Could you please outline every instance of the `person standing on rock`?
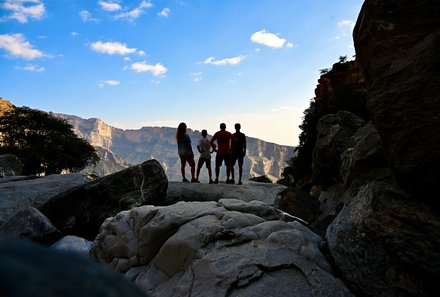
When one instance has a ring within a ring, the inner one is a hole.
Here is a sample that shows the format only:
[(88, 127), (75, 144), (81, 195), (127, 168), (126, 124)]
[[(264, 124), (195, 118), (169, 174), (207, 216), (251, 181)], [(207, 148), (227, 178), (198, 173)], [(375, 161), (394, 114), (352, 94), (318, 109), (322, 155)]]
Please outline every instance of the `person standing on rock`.
[(181, 163), (181, 167), (182, 181), (185, 182), (189, 182), (185, 176), (185, 171), (186, 163), (188, 163), (190, 167), (191, 175), (192, 177), (191, 182), (197, 182), (197, 179), (195, 177), (195, 164), (193, 150), (192, 152), (191, 140), (187, 132), (187, 128), (186, 124), (182, 122), (179, 125), (176, 132), (176, 137), (178, 148), (178, 154), (180, 158)]
[(209, 181), (210, 185), (211, 184), (213, 183), (212, 179), (211, 160), (211, 150), (210, 152), (211, 147), (209, 139), (207, 137), (207, 130), (202, 130), (201, 134), (202, 136), (197, 146), (198, 152), (199, 150), (200, 155), (197, 166), (196, 176), (197, 182), (199, 179), (200, 171), (204, 163), (206, 163), (206, 167), (208, 171)]
[[(218, 179), (220, 171), (220, 167), (224, 161), (226, 168), (226, 178), (227, 176), (226, 184), (234, 184), (235, 182), (233, 179), (229, 180), (231, 172), (232, 142), (236, 140), (234, 136), (230, 132), (226, 131), (226, 124), (221, 122), (220, 127), (220, 131), (216, 132), (212, 138), (210, 142), (213, 149), (216, 150), (215, 172), (216, 176), (214, 183), (218, 183)], [(216, 149), (215, 142), (217, 142), (217, 151)]]
[(238, 123), (235, 124), (235, 128), (236, 132), (233, 135), (235, 136), (236, 140), (234, 143), (233, 148), (231, 164), (231, 172), (232, 180), (234, 180), (234, 167), (236, 162), (238, 161), (239, 179), (237, 184), (242, 185), (242, 181), (243, 165), (244, 157), (246, 154), (246, 137), (244, 133), (240, 132), (241, 127), (242, 126)]

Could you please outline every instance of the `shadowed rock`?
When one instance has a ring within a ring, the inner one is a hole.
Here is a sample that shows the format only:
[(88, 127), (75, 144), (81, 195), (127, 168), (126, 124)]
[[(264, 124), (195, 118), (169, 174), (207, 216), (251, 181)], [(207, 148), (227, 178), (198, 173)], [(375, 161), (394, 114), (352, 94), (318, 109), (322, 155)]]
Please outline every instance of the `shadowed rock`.
[(114, 215), (121, 211), (145, 204), (154, 204), (161, 200), (165, 197), (168, 185), (168, 181), (163, 169), (159, 163), (155, 160), (150, 160), (143, 163), (94, 181), (86, 185), (77, 187), (53, 197), (40, 208), (40, 211), (47, 216), (54, 225), (65, 235), (75, 235), (92, 241), (98, 232), (100, 226), (105, 219)]
[(120, 296), (129, 297), (147, 297), (136, 286), (119, 275), (107, 269), (80, 255), (52, 250), (32, 243), (25, 240), (6, 238), (0, 238), (0, 291), (2, 297), (75, 297), (79, 296), (84, 297)]

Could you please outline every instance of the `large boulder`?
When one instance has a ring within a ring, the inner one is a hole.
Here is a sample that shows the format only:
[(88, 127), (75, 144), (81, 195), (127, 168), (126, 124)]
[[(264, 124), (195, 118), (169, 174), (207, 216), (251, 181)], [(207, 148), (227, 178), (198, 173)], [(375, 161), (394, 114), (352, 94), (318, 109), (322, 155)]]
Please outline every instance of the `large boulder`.
[(372, 182), (360, 190), (358, 194), (350, 203), (346, 205), (327, 230), (326, 239), (335, 264), (349, 283), (358, 290), (361, 296), (388, 297), (406, 297), (415, 296), (419, 297), (438, 296), (438, 281), (440, 277), (440, 222), (439, 217), (423, 204), (410, 199), (402, 193), (396, 191), (389, 184), (382, 182)]
[(40, 207), (40, 211), (47, 216), (52, 223), (65, 235), (75, 235), (89, 240), (93, 240), (99, 231), (99, 228), (106, 218), (116, 215), (118, 212), (145, 204), (155, 204), (161, 201), (166, 195), (168, 185), (168, 181), (162, 166), (155, 160), (148, 160), (148, 161), (94, 181), (82, 186), (77, 187), (53, 197)]
[(0, 291), (2, 297), (75, 297), (79, 296), (84, 297), (120, 296), (129, 297), (147, 297), (135, 285), (116, 273), (105, 268), (85, 257), (80, 255), (52, 250), (24, 240), (5, 238), (0, 238)]
[(99, 262), (111, 267), (136, 283), (143, 291), (155, 296), (310, 296), (312, 291), (315, 296), (352, 296), (349, 290), (333, 275), (329, 264), (319, 250), (322, 239), (298, 222), (287, 223), (277, 220), (272, 206), (258, 201), (246, 202), (234, 199), (223, 199), (218, 202), (181, 202), (166, 207), (144, 206), (120, 213), (104, 222), (91, 250), (92, 256)]
[(0, 236), (11, 236), (25, 238), (38, 243), (49, 245), (58, 240), (62, 237), (61, 232), (55, 228), (49, 220), (39, 211), (35, 208), (29, 206), (21, 209), (12, 217), (10, 219), (0, 226)]
[(42, 177), (30, 176), (8, 177), (0, 179), (0, 224), (12, 217), (15, 213), (21, 209), (29, 206), (37, 208), (41, 207), (47, 200), (55, 195), (66, 191), (76, 186), (83, 185), (90, 181), (82, 174), (78, 173), (70, 173), (72, 174), (52, 175)]
[(365, 0), (353, 33), (357, 59), (365, 75), (368, 87), (368, 108), (375, 126), (382, 140), (386, 157), (393, 171), (396, 185), (418, 197), (438, 206), (438, 199), (429, 193), (436, 193), (440, 174), (440, 122), (439, 118), (440, 102), (440, 57), (438, 53), (440, 46), (440, 6), (438, 1), (426, 0), (393, 0), (385, 1)]

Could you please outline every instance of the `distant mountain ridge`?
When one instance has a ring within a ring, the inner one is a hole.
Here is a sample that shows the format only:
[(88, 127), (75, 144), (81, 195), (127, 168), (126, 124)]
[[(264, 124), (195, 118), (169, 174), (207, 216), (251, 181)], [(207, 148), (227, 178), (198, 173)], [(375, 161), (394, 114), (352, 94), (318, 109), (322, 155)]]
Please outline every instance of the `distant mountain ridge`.
[[(52, 115), (65, 119), (72, 125), (77, 135), (91, 143), (97, 150), (101, 160), (96, 166), (86, 168), (86, 172), (95, 174), (99, 176), (104, 176), (123, 169), (131, 165), (138, 164), (150, 159), (156, 159), (161, 163), (170, 181), (181, 181), (180, 162), (177, 153), (177, 146), (175, 138), (176, 128), (164, 127), (145, 127), (135, 130), (125, 130), (113, 127), (97, 118), (84, 119), (78, 116), (52, 113)], [(294, 156), (294, 147), (275, 144), (247, 136), (247, 154), (244, 162), (243, 177), (244, 181), (252, 177), (264, 175), (275, 181), (281, 178), (282, 169), (285, 167), (287, 160)], [(196, 162), (199, 156), (196, 145), (201, 136), (199, 131), (187, 130), (191, 139)], [(206, 167), (201, 169), (201, 182), (208, 181)], [(225, 168), (223, 165), (220, 175), (220, 180), (225, 180)], [(212, 163), (214, 177), (214, 152)], [(189, 169), (187, 169), (187, 177), (189, 177)], [(238, 175), (238, 169), (236, 169), (236, 179)]]

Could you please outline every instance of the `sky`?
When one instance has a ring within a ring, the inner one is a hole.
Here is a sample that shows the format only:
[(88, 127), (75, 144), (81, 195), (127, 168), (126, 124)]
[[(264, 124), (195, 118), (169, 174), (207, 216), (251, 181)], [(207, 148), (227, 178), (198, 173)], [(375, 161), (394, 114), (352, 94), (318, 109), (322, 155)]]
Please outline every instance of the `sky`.
[(18, 106), (26, 106), (45, 111), (74, 115), (84, 118), (99, 118), (109, 125), (124, 129), (139, 129), (143, 126), (177, 127), (180, 122), (185, 122), (190, 130), (207, 129), (211, 135), (218, 131), (220, 122), (226, 123), (228, 131), (234, 132), (234, 123), (241, 123), (241, 131), (248, 136), (283, 145), (297, 146), (304, 110), (309, 106), (322, 69), (329, 68), (343, 56), (351, 60), (355, 54), (352, 32), (363, 1), (356, 0), (137, 0), (0, 0), (0, 96)]

